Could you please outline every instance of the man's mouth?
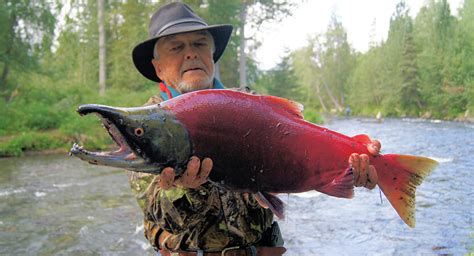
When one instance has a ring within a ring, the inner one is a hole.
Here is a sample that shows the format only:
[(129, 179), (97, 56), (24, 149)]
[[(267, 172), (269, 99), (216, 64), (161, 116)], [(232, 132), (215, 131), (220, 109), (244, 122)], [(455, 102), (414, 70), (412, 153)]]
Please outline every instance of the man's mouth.
[(197, 67), (193, 68), (189, 68), (184, 70), (183, 73), (183, 74), (190, 71), (205, 71), (201, 68)]

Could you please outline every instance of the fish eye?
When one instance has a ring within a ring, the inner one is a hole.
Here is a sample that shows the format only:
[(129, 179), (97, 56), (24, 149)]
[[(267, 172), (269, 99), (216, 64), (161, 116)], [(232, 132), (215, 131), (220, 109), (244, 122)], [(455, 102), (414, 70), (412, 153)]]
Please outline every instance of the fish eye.
[(134, 130), (134, 134), (139, 137), (143, 135), (144, 133), (144, 129), (140, 127), (139, 127)]

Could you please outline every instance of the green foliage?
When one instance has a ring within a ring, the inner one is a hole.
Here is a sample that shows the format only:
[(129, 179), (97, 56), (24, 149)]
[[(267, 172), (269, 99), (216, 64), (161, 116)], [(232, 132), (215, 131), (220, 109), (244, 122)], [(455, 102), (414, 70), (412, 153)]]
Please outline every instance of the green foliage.
[(320, 113), (321, 112), (317, 109), (311, 108), (305, 108), (304, 112), (303, 113), (304, 115), (304, 119), (310, 122), (317, 124), (323, 124), (324, 122), (324, 120)]
[(38, 60), (44, 54), (48, 52), (51, 46), (55, 22), (55, 18), (53, 14), (54, 4), (49, 1), (40, 0), (36, 1), (19, 1), (3, 0), (0, 6), (0, 95), (7, 99), (12, 91), (19, 86), (16, 80), (12, 77), (16, 75), (21, 75), (26, 70), (37, 68)]
[(45, 130), (54, 128), (58, 127), (59, 123), (60, 123), (61, 119), (60, 113), (55, 109), (51, 108), (48, 104), (36, 103), (29, 106), (29, 110), (21, 115), (17, 117), (25, 122), (22, 124), (25, 128), (27, 127), (32, 130)]
[(297, 100), (300, 98), (298, 94), (297, 83), (292, 67), (291, 62), (290, 56), (285, 56), (275, 69), (265, 72), (261, 75), (252, 88), (261, 93), (271, 95)]
[(416, 116), (451, 119), (464, 116), (467, 110), (472, 108), (473, 103), (472, 86), (474, 78), (473, 65), (474, 53), (473, 0), (465, 1), (463, 6), (459, 11), (459, 19), (451, 15), (449, 4), (444, 0), (435, 1), (431, 0), (420, 11), (413, 21), (408, 14), (408, 7), (403, 1), (398, 4), (395, 12), (391, 19), (388, 39), (378, 45), (373, 45), (367, 53), (359, 55), (356, 67), (351, 76), (351, 89), (348, 93), (348, 98), (351, 106), (355, 113), (368, 114), (372, 115), (379, 110), (386, 116)]
[(320, 53), (316, 53), (319, 58), (322, 83), (326, 88), (328, 95), (338, 111), (342, 111), (342, 108), (345, 104), (345, 99), (346, 91), (349, 86), (347, 83), (351, 74), (355, 61), (352, 51), (347, 38), (347, 34), (341, 22), (336, 17), (334, 13), (324, 37), (325, 39), (320, 50), (319, 48)]
[(155, 9), (147, 5), (146, 2), (134, 0), (132, 1), (118, 2), (113, 5), (113, 8), (109, 8), (108, 15), (108, 51), (107, 55), (108, 77), (107, 84), (112, 88), (126, 88), (132, 90), (139, 90), (146, 84), (152, 84), (143, 78), (139, 72), (135, 72), (135, 67), (130, 57), (132, 50), (139, 42), (148, 38), (147, 30), (149, 19)]
[[(373, 115), (380, 111), (386, 116), (416, 116), (451, 119), (458, 118), (472, 118), (473, 101), (474, 61), (474, 0), (465, 1), (463, 7), (459, 9), (459, 17), (451, 16), (449, 4), (444, 0), (431, 0), (424, 6), (414, 20), (409, 15), (409, 6), (403, 1), (397, 4), (396, 9), (390, 20), (390, 26), (387, 40), (380, 42), (371, 42), (369, 50), (365, 54), (354, 53), (348, 44), (345, 32), (341, 23), (337, 21), (334, 14), (326, 33), (315, 35), (308, 41), (307, 45), (291, 53), (292, 65), (288, 70), (292, 69), (298, 83), (297, 91), (306, 97), (301, 102), (327, 112), (349, 105), (354, 114)], [(267, 83), (273, 81), (268, 79)]]
[(298, 77), (294, 80), (300, 87), (296, 90), (301, 94), (304, 105), (318, 106), (325, 112), (342, 112), (346, 103), (347, 91), (350, 90), (349, 80), (354, 66), (356, 62), (356, 58), (348, 42), (347, 35), (342, 25), (333, 13), (331, 21), (325, 34), (316, 35), (308, 40), (308, 45), (292, 53), (294, 74)]
[[(295, 82), (298, 87), (299, 94), (302, 96), (300, 100), (305, 106), (311, 103), (316, 96), (316, 91), (315, 87), (318, 82), (319, 78), (319, 74), (315, 70), (315, 65), (310, 57), (309, 59), (308, 56), (311, 56), (313, 48), (311, 44), (310, 45), (297, 50), (291, 53), (292, 64), (295, 78)], [(318, 105), (319, 109), (322, 106)]]
[(26, 132), (18, 135), (6, 142), (0, 143), (0, 156), (19, 156), (25, 151), (34, 151), (50, 149), (55, 149), (64, 147), (69, 144), (64, 139), (53, 134), (49, 134), (34, 132)]
[(236, 33), (237, 28), (240, 23), (238, 17), (238, 13), (240, 10), (241, 0), (230, 0), (226, 1), (216, 0), (208, 0), (209, 5), (207, 9), (205, 9), (205, 14), (203, 8), (195, 9), (201, 11), (202, 17), (210, 24), (232, 24), (234, 28), (231, 38), (226, 49), (218, 62), (220, 76), (220, 80), (228, 87), (239, 87), (239, 64), (237, 56), (238, 56), (238, 47), (240, 44), (240, 40)]

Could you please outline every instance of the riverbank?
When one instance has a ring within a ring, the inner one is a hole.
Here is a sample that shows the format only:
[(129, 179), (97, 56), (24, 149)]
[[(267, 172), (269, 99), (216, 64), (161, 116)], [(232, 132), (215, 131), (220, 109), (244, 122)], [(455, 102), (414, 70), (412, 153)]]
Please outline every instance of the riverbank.
[(102, 127), (88, 131), (89, 134), (76, 134), (78, 135), (65, 134), (59, 129), (43, 131), (24, 132), (14, 135), (0, 136), (0, 157), (15, 157), (27, 155), (42, 155), (60, 153), (67, 153), (71, 147), (72, 143), (77, 142), (91, 149), (101, 150), (109, 147), (114, 144), (106, 132), (103, 132)]

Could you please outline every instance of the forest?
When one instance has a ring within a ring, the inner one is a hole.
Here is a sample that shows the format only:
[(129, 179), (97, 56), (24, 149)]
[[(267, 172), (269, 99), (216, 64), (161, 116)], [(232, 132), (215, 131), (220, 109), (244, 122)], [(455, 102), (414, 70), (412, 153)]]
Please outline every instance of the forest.
[[(344, 26), (335, 13), (327, 13), (332, 18), (325, 32), (311, 36), (302, 48), (285, 52), (278, 65), (269, 70), (261, 70), (254, 56), (260, 46), (258, 40), (247, 36), (246, 31), (249, 27), (262, 34), (261, 25), (266, 22), (283, 20), (291, 15), (299, 1), (279, 0), (190, 0), (185, 2), (210, 24), (231, 24), (235, 27), (230, 42), (218, 65), (218, 76), (226, 87), (247, 87), (259, 93), (280, 96), (300, 102), (305, 105), (305, 119), (318, 123), (323, 122), (323, 114), (343, 115), (346, 108), (350, 107), (352, 116), (374, 116), (379, 112), (388, 117), (402, 117), (467, 121), (473, 121), (474, 108), (474, 0), (465, 0), (454, 15), (447, 0), (428, 0), (414, 18), (410, 16), (408, 2), (400, 1), (394, 8), (387, 37), (382, 41), (371, 41), (367, 52), (358, 52), (352, 46)], [(131, 51), (136, 44), (148, 38), (147, 30), (149, 18), (158, 7), (170, 1), (133, 0), (35, 0), (2, 0), (0, 13), (0, 156), (18, 156), (27, 151), (66, 150), (74, 142), (80, 142), (90, 148), (105, 148), (112, 143), (96, 118), (79, 116), (74, 110), (81, 104), (94, 103), (121, 106), (138, 106), (144, 104), (149, 97), (157, 93), (156, 84), (143, 77), (136, 71), (131, 59)]]

